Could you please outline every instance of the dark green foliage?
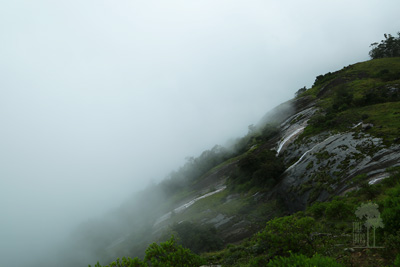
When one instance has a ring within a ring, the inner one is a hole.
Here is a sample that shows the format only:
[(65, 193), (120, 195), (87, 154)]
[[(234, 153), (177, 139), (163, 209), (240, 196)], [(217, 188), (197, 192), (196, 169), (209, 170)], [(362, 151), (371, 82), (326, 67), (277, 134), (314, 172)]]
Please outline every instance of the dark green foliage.
[[(388, 232), (387, 229), (384, 228), (383, 230), (384, 234), (384, 240), (383, 238), (384, 246), (384, 251), (386, 255), (386, 257), (392, 258), (395, 255), (400, 253), (400, 230), (398, 230), (394, 232)], [(382, 231), (379, 231), (380, 234), (382, 234)]]
[(342, 220), (348, 218), (353, 217), (354, 213), (354, 207), (348, 203), (344, 199), (340, 200), (336, 199), (326, 204), (326, 206), (325, 213), (327, 218), (331, 220)]
[(378, 78), (385, 82), (392, 81), (400, 79), (400, 72), (387, 69), (382, 69), (374, 75), (374, 78)]
[(319, 85), (323, 83), (325, 83), (335, 78), (337, 73), (337, 72), (332, 73), (330, 72), (326, 73), (327, 74), (317, 76), (315, 81), (313, 85), (313, 87)]
[[(316, 254), (309, 258), (307, 256), (300, 254), (292, 254), (288, 257), (283, 257), (279, 256), (270, 261), (266, 266), (271, 267), (339, 267), (344, 266), (338, 263), (332, 258), (326, 257)], [(250, 265), (253, 266), (259, 266), (257, 265)]]
[(179, 238), (180, 243), (185, 247), (188, 248), (195, 253), (201, 253), (205, 252), (214, 251), (221, 249), (223, 244), (222, 240), (218, 237), (216, 228), (214, 226), (205, 224), (206, 225), (202, 225), (193, 223), (186, 221), (176, 224), (171, 227), (172, 231), (176, 232)]
[(383, 211), (381, 215), (384, 223), (385, 225), (385, 231), (387, 231), (393, 233), (400, 229), (400, 185), (397, 185), (397, 186), (388, 192), (388, 197), (385, 199), (384, 203), (384, 207)]
[(315, 201), (312, 206), (307, 209), (307, 211), (311, 212), (312, 215), (316, 218), (320, 218), (325, 215), (325, 212), (328, 204), (327, 202), (323, 202)]
[(146, 251), (146, 255), (144, 261), (150, 263), (150, 266), (159, 267), (164, 267), (185, 266), (189, 267), (194, 266), (198, 266), (202, 265), (206, 263), (199, 255), (193, 254), (190, 250), (185, 248), (180, 245), (177, 245), (175, 239), (172, 237), (170, 240), (159, 244), (154, 243), (149, 246)]
[[(98, 261), (97, 264), (93, 267), (148, 267), (148, 264), (142, 261), (138, 258), (136, 257), (133, 259), (129, 257), (127, 258), (123, 257), (121, 261), (119, 258), (115, 261), (109, 264), (110, 265), (102, 266)], [(91, 265), (88, 266), (91, 267)]]
[(259, 256), (252, 258), (249, 262), (248, 266), (253, 267), (267, 266), (267, 264), (269, 261), (268, 257), (264, 256)]
[(400, 266), (400, 254), (397, 254), (396, 258), (394, 262), (394, 265), (397, 266), (395, 267)]
[(228, 253), (225, 255), (223, 263), (224, 263), (224, 266), (231, 266), (238, 263), (241, 259), (246, 258), (249, 256), (249, 251), (245, 248), (241, 246), (234, 246), (228, 245)]
[(105, 266), (101, 266), (98, 262), (95, 267), (161, 267), (173, 267), (177, 266), (184, 267), (200, 266), (207, 263), (204, 259), (185, 248), (177, 244), (173, 236), (171, 239), (165, 242), (158, 244), (154, 243), (148, 246), (146, 250), (146, 255), (143, 261), (137, 258), (132, 259), (123, 257), (121, 262), (120, 259)]
[(236, 179), (234, 182), (239, 184), (247, 182), (251, 182), (252, 185), (261, 186), (271, 186), (275, 185), (278, 180), (280, 176), (285, 170), (283, 162), (281, 158), (276, 157), (276, 151), (266, 150), (257, 153), (255, 152), (250, 153), (241, 159), (238, 163), (239, 170), (236, 175)]
[(332, 109), (336, 112), (347, 110), (349, 108), (353, 105), (353, 95), (350, 89), (349, 89), (344, 86), (340, 86), (335, 92), (335, 95), (333, 99)]
[(365, 195), (367, 198), (368, 199), (373, 199), (377, 196), (378, 196), (380, 192), (378, 187), (374, 185), (370, 185), (367, 181), (364, 181), (360, 183), (360, 193)]
[(375, 43), (371, 44), (372, 49), (370, 50), (369, 54), (372, 59), (382, 58), (389, 57), (400, 57), (400, 31), (397, 38), (392, 36), (391, 34), (384, 34), (385, 39), (383, 41), (382, 39), (380, 43)]
[[(383, 86), (385, 87), (374, 88), (365, 93), (364, 100), (364, 105), (382, 103), (399, 101), (400, 99), (399, 89), (394, 90), (389, 86)], [(398, 78), (399, 80), (400, 78), (400, 73)]]
[(291, 215), (273, 219), (268, 222), (264, 230), (257, 235), (258, 242), (258, 246), (264, 249), (269, 255), (273, 256), (277, 255), (288, 256), (290, 251), (312, 256), (315, 252), (315, 244), (313, 241), (311, 233), (318, 231), (318, 226), (315, 220), (311, 217), (298, 217), (295, 215)]

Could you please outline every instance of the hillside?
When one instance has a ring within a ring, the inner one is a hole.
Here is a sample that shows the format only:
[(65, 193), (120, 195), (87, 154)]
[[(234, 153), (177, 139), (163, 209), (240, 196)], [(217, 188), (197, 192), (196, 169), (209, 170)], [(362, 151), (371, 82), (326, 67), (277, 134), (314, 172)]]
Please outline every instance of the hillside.
[[(393, 264), (394, 258), (400, 251), (398, 215), (392, 213), (400, 212), (398, 204), (400, 156), (400, 58), (381, 58), (348, 66), (338, 71), (318, 76), (312, 88), (303, 88), (297, 91), (295, 98), (268, 112), (258, 124), (249, 126), (249, 134), (236, 140), (229, 148), (218, 146), (203, 152), (199, 157), (188, 159), (187, 163), (159, 184), (151, 186), (102, 219), (83, 224), (76, 232), (73, 239), (77, 245), (75, 253), (89, 247), (93, 256), (87, 260), (95, 258), (105, 264), (118, 257), (126, 256), (143, 258), (150, 243), (169, 240), (171, 235), (176, 236), (178, 243), (203, 256), (203, 261), (228, 266), (263, 266), (274, 257), (291, 255), (289, 251), (310, 257), (316, 253), (333, 258), (334, 262), (348, 266), (376, 266)], [(352, 222), (356, 220), (354, 213), (358, 206), (367, 201), (377, 202), (387, 228), (377, 230), (380, 236), (377, 242), (384, 243), (385, 249), (356, 249), (352, 244)]]

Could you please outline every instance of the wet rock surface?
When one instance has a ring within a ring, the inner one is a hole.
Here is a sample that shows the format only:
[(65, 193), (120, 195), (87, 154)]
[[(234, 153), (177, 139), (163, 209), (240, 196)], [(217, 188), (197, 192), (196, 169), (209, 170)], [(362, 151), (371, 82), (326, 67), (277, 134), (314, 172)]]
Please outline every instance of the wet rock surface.
[(284, 156), (285, 163), (288, 167), (279, 186), (278, 190), (284, 198), (287, 205), (291, 211), (302, 210), (311, 202), (316, 200), (325, 201), (332, 195), (338, 195), (347, 190), (353, 185), (351, 179), (361, 174), (365, 174), (367, 179), (375, 183), (387, 177), (386, 168), (400, 166), (400, 145), (393, 145), (388, 147), (383, 144), (382, 139), (376, 138), (364, 133), (348, 131), (350, 132), (332, 134), (328, 132), (320, 134), (299, 142), (292, 141), (287, 147)]

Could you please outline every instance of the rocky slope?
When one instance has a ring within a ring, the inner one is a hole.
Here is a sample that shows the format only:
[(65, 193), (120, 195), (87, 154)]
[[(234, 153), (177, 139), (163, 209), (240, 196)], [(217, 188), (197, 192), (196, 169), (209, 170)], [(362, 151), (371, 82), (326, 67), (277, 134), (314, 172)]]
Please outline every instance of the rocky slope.
[[(174, 222), (187, 220), (213, 224), (227, 243), (237, 241), (254, 233), (269, 218), (282, 214), (302, 210), (315, 201), (326, 201), (337, 195), (343, 194), (351, 190), (356, 190), (361, 182), (378, 183), (388, 175), (387, 169), (400, 165), (400, 147), (398, 135), (400, 118), (399, 98), (400, 94), (400, 60), (396, 58), (375, 60), (348, 66), (339, 71), (319, 76), (312, 88), (299, 92), (297, 97), (267, 113), (257, 126), (259, 130), (251, 133), (246, 150), (236, 158), (216, 168), (209, 174), (198, 180), (203, 186), (196, 197), (204, 194), (204, 189), (228, 185), (227, 189), (205, 199), (176, 215), (175, 219), (170, 217), (164, 221), (164, 226)], [(243, 191), (232, 189), (232, 178), (239, 169), (238, 165), (250, 154), (257, 155), (267, 150), (275, 150), (277, 158), (283, 159), (285, 170), (279, 178), (279, 182), (273, 186), (253, 186)], [(266, 139), (258, 138), (264, 126), (274, 124), (278, 131)], [(234, 200), (235, 205), (228, 206)]]

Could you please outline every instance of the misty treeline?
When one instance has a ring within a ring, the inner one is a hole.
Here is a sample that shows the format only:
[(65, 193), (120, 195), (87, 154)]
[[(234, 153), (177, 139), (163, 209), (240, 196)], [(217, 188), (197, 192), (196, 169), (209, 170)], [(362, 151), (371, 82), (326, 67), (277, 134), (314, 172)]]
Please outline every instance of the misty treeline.
[[(189, 185), (193, 185), (193, 182), (201, 178), (202, 177), (215, 167), (229, 159), (239, 156), (252, 147), (267, 140), (278, 133), (278, 128), (276, 123), (269, 123), (260, 128), (251, 124), (248, 128), (248, 134), (241, 138), (234, 140), (228, 148), (218, 145), (214, 146), (211, 150), (207, 150), (201, 153), (201, 155), (196, 158), (192, 157), (188, 157), (186, 163), (178, 170), (172, 172), (158, 185), (163, 192), (169, 196), (184, 189)], [(275, 157), (268, 156), (269, 160), (274, 161)], [(241, 160), (246, 162), (246, 158)]]
[(398, 32), (398, 37), (395, 37), (390, 34), (384, 34), (385, 39), (380, 41), (380, 43), (375, 42), (371, 44), (372, 49), (370, 50), (369, 54), (372, 59), (382, 58), (389, 57), (400, 57), (400, 32)]

